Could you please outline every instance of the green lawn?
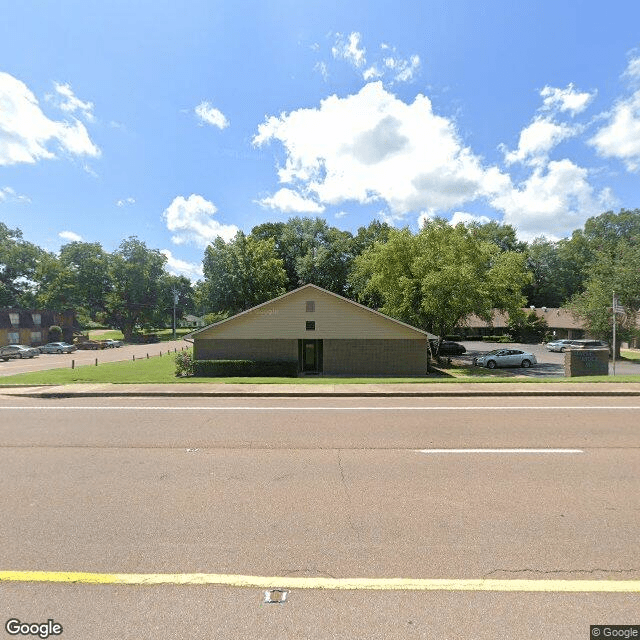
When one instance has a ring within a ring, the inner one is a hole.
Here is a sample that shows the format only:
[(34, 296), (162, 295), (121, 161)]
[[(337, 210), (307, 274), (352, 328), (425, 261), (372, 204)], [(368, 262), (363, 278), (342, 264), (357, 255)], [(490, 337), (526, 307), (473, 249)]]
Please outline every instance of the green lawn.
[(633, 361), (640, 361), (640, 350), (631, 350), (621, 349), (620, 354), (623, 359)]
[[(122, 340), (125, 338), (120, 330), (113, 330), (103, 333), (98, 330), (91, 330), (89, 333), (89, 338), (93, 340), (105, 340), (109, 339), (116, 340)], [(168, 341), (173, 340), (173, 331), (170, 327), (169, 329), (161, 329), (148, 332), (149, 333), (154, 333), (159, 336), (160, 341)], [(180, 339), (195, 329), (183, 328), (176, 328), (176, 339)]]
[(343, 378), (321, 377), (281, 378), (175, 378), (174, 354), (158, 357), (103, 364), (96, 366), (83, 366), (73, 369), (69, 368), (27, 373), (4, 377), (0, 377), (0, 385), (32, 385), (47, 384), (58, 385), (76, 383), (154, 384), (177, 383), (271, 384), (331, 384), (335, 385), (350, 384), (424, 383), (467, 383), (484, 382), (507, 383), (535, 383), (558, 382), (564, 383), (585, 382), (640, 382), (640, 375), (624, 376), (603, 376), (568, 378), (526, 378), (511, 376), (505, 371), (492, 371), (477, 368), (467, 369), (459, 368), (446, 370), (446, 377), (402, 378)]

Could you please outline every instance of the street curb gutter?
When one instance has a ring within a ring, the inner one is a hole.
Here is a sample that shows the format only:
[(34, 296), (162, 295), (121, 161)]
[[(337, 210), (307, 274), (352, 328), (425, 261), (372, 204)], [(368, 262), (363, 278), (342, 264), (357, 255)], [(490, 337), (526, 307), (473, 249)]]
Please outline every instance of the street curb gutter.
[(587, 391), (583, 390), (527, 391), (469, 391), (459, 392), (442, 390), (444, 391), (406, 392), (383, 392), (379, 391), (363, 392), (322, 392), (300, 393), (274, 392), (187, 392), (183, 393), (149, 392), (45, 392), (20, 393), (20, 397), (51, 399), (76, 398), (97, 398), (102, 397), (111, 398), (136, 397), (143, 398), (166, 397), (177, 398), (190, 397), (228, 398), (247, 397), (307, 398), (326, 397), (344, 397), (348, 398), (359, 397), (414, 397), (418, 398), (443, 397), (558, 397), (566, 396), (579, 397), (592, 397), (596, 396), (613, 397), (640, 397), (640, 391)]

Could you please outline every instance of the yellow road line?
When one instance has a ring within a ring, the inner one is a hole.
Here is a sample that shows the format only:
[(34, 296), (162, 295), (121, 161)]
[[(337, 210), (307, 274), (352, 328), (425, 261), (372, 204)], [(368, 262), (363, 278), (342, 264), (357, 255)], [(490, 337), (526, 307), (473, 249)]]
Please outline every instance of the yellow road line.
[(278, 588), (332, 590), (402, 590), (425, 591), (492, 591), (517, 592), (585, 592), (640, 593), (640, 580), (543, 580), (521, 579), (506, 580), (496, 579), (423, 579), (401, 578), (349, 578), (293, 577), (279, 576), (271, 577), (225, 574), (117, 574), (74, 572), (19, 571), (0, 571), (0, 582), (24, 582), (69, 583), (115, 585), (210, 585), (267, 589)]

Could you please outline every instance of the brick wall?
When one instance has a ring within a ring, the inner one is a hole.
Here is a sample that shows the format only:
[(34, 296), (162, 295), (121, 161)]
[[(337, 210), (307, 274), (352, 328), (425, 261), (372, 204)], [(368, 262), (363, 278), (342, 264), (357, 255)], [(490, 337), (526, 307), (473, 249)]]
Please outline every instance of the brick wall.
[(199, 360), (212, 359), (239, 359), (269, 361), (298, 361), (298, 341), (290, 339), (196, 339), (194, 341), (194, 358)]
[(564, 365), (566, 377), (602, 375), (608, 375), (609, 350), (606, 348), (602, 349), (568, 349), (565, 353), (565, 360)]
[(323, 340), (323, 374), (328, 375), (405, 375), (409, 376), (426, 374), (427, 366), (427, 338), (423, 340), (399, 339), (383, 340), (354, 340)]

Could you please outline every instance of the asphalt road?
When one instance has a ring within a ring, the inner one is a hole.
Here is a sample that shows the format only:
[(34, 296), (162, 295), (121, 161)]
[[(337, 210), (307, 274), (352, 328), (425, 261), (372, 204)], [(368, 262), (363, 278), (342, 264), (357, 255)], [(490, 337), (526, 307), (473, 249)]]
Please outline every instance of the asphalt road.
[(0, 571), (93, 572), (104, 574), (224, 574), (268, 577), (274, 582), (293, 578), (444, 579), (533, 580), (547, 588), (542, 593), (460, 590), (453, 581), (453, 591), (291, 588), (284, 604), (265, 604), (262, 588), (187, 584), (110, 585), (0, 582), (2, 623), (12, 617), (35, 623), (53, 619), (64, 627), (62, 638), (572, 638), (589, 638), (589, 624), (639, 624), (639, 593), (565, 592), (567, 580), (596, 580), (601, 587), (640, 579), (638, 532), (640, 521), (640, 437), (637, 426), (640, 403), (637, 398), (286, 398), (135, 398), (42, 400), (0, 396)]
[(191, 348), (192, 344), (182, 340), (136, 345), (126, 345), (122, 347), (96, 350), (77, 350), (73, 353), (57, 354), (44, 354), (28, 359), (12, 359), (5, 362), (0, 360), (0, 377), (22, 373), (60, 368), (70, 368), (75, 360), (75, 366), (94, 365), (96, 360), (101, 363), (132, 360), (134, 356), (139, 359), (158, 356), (161, 354), (166, 355), (168, 351), (172, 353), (176, 350), (180, 351), (184, 348)]

